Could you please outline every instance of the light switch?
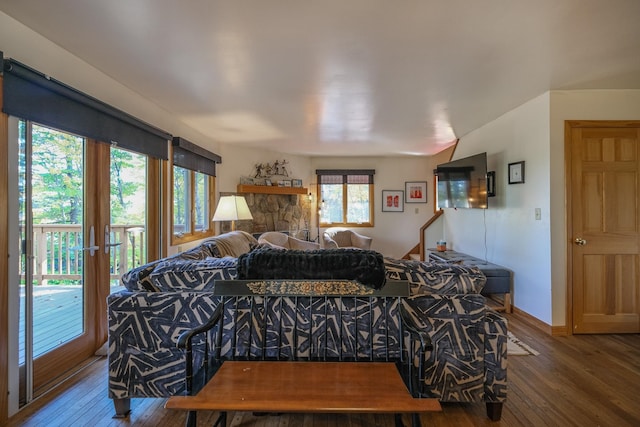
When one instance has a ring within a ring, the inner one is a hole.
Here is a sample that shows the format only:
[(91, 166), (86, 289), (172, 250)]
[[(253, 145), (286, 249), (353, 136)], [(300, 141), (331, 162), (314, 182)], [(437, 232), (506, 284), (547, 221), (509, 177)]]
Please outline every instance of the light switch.
[(419, 214), (419, 208), (415, 208), (415, 214)]
[(535, 220), (541, 220), (541, 208), (535, 208)]

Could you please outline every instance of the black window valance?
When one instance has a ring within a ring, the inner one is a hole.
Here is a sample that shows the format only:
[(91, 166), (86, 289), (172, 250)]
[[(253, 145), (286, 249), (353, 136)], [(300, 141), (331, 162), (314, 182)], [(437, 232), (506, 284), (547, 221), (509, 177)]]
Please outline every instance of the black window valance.
[(374, 184), (373, 176), (375, 175), (375, 170), (341, 169), (336, 169), (332, 170), (328, 169), (319, 169), (315, 171), (320, 184)]
[(117, 146), (164, 160), (168, 160), (168, 142), (173, 137), (168, 133), (152, 126), (126, 113), (11, 59), (3, 59), (4, 76), (3, 83), (3, 112), (24, 119), (103, 142), (116, 144)]
[(221, 163), (221, 157), (203, 148), (198, 146), (183, 138), (179, 137), (174, 137), (172, 142), (173, 148), (173, 164), (177, 166), (206, 174), (212, 176), (216, 176), (216, 163)]

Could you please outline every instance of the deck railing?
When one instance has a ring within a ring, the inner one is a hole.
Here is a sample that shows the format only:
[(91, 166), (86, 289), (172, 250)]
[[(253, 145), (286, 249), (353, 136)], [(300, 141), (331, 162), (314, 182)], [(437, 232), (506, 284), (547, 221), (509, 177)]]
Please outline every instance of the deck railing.
[[(82, 276), (82, 264), (84, 257), (88, 256), (88, 252), (81, 249), (88, 244), (83, 244), (82, 231), (81, 225), (65, 224), (42, 224), (33, 226), (33, 239), (34, 257), (33, 261), (34, 281), (36, 285), (45, 284), (50, 280), (80, 280)], [(127, 225), (112, 225), (110, 229), (110, 244), (109, 250), (110, 280), (118, 280), (122, 274), (134, 267), (144, 264), (147, 258), (147, 253), (144, 224), (129, 224)], [(20, 265), (20, 276), (24, 278), (24, 265)], [(104, 251), (104, 246), (100, 246), (99, 250)]]

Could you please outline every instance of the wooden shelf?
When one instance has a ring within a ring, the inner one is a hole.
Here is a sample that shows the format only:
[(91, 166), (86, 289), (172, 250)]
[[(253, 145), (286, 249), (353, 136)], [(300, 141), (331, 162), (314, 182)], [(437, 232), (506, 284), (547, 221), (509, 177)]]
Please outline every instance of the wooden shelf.
[(252, 193), (293, 195), (294, 194), (308, 194), (308, 188), (291, 187), (263, 186), (238, 184), (237, 189), (237, 193)]

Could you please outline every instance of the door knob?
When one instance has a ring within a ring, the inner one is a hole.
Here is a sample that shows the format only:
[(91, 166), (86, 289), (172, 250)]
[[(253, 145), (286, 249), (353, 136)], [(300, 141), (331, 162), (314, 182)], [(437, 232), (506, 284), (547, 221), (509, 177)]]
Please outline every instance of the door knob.
[(104, 247), (105, 254), (109, 254), (112, 247), (117, 247), (121, 245), (121, 243), (111, 243), (110, 240), (110, 227), (109, 225), (105, 225), (104, 237), (105, 239), (105, 249)]
[(574, 240), (575, 244), (582, 246), (586, 245), (587, 241), (585, 239), (579, 238), (577, 238)]
[(91, 257), (92, 256), (93, 257), (95, 253), (99, 248), (100, 247), (95, 244), (95, 235), (94, 226), (91, 226), (89, 232), (89, 245), (90, 246), (81, 248), (81, 250), (85, 251), (89, 251)]

